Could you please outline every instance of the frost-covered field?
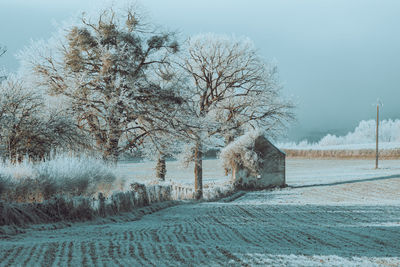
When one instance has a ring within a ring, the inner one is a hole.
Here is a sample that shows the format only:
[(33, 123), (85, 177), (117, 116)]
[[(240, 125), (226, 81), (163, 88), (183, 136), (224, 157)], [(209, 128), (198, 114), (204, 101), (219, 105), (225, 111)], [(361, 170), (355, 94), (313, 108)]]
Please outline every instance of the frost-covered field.
[[(125, 177), (129, 180), (131, 179), (140, 182), (147, 182), (155, 178), (155, 167), (156, 163), (151, 161), (146, 161), (137, 163), (129, 162), (121, 162), (118, 164), (117, 173), (118, 176)], [(176, 182), (184, 184), (192, 185), (194, 178), (194, 173), (193, 164), (191, 164), (186, 168), (182, 167), (182, 165), (177, 161), (167, 161), (166, 164), (167, 167), (166, 180), (170, 180)], [(203, 182), (207, 184), (224, 181), (228, 179), (224, 174), (224, 170), (222, 164), (219, 160), (211, 159), (203, 160)]]
[[(374, 169), (375, 165), (375, 160), (337, 160), (315, 159), (308, 160), (306, 159), (286, 159), (286, 181), (290, 186), (294, 186), (336, 182), (370, 178), (395, 174), (400, 174), (400, 160), (381, 160), (379, 163), (379, 170)], [(145, 182), (154, 177), (154, 172), (155, 163), (150, 161), (145, 162), (135, 163), (127, 162), (119, 164), (118, 175), (140, 182)], [(202, 161), (204, 166), (203, 175), (203, 179), (205, 184), (221, 183), (230, 179), (224, 173), (222, 164), (219, 160), (213, 159), (207, 159)], [(168, 161), (166, 179), (188, 185), (192, 185), (194, 180), (193, 165), (186, 168), (181, 167), (177, 161)]]
[[(374, 170), (374, 162), (363, 160), (289, 160), (287, 162), (287, 178), (288, 188), (271, 191), (249, 192), (229, 202), (224, 201), (196, 203), (190, 202), (147, 215), (138, 220), (123, 222), (117, 218), (112, 222), (91, 222), (74, 224), (70, 227), (56, 230), (30, 231), (0, 241), (0, 265), (56, 266), (139, 266), (263, 266), (267, 265), (280, 266), (400, 266), (400, 186), (400, 161), (381, 161), (382, 169)], [(216, 160), (205, 161), (207, 168), (206, 181), (220, 181), (224, 178)], [(170, 162), (169, 175), (189, 184), (191, 170), (174, 170)], [(137, 165), (125, 165), (125, 171), (138, 165), (142, 171), (132, 175), (138, 178), (147, 176), (152, 170), (151, 163), (141, 163)]]

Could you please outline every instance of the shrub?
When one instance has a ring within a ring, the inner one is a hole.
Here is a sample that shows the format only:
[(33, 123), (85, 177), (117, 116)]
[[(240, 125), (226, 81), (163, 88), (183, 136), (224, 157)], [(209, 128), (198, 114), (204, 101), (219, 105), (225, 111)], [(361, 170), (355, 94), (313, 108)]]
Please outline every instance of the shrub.
[(116, 177), (111, 167), (107, 165), (101, 160), (88, 157), (79, 157), (59, 156), (52, 160), (45, 162), (43, 162), (36, 166), (37, 176), (41, 182), (42, 186), (48, 190), (54, 195), (57, 191), (74, 196), (91, 195), (100, 191), (109, 191)]

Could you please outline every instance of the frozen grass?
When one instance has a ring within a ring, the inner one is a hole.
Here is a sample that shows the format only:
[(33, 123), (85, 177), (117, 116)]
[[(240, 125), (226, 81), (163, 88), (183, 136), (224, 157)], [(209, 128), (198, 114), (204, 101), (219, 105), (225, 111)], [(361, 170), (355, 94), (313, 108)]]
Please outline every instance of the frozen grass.
[[(19, 226), (31, 224), (89, 220), (94, 218), (120, 214), (122, 212), (130, 212), (138, 208), (147, 206), (157, 203), (178, 200), (189, 200), (194, 198), (193, 187), (189, 184), (171, 180), (164, 182), (152, 178), (152, 172), (148, 173), (147, 178), (138, 183), (134, 173), (127, 172), (123, 173), (119, 172), (113, 167), (106, 165), (103, 161), (87, 157), (78, 157), (60, 156), (48, 161), (35, 164), (24, 162), (15, 165), (8, 163), (0, 164), (0, 225), (15, 225)], [(234, 194), (234, 189), (230, 182), (225, 180), (204, 184), (204, 200), (213, 200)], [(134, 170), (140, 170), (140, 165), (134, 165)]]
[[(154, 178), (154, 162), (144, 162), (136, 163), (122, 162), (116, 167), (106, 165), (103, 161), (88, 157), (72, 157), (63, 155), (44, 162), (36, 163), (24, 162), (14, 165), (8, 162), (0, 164), (0, 198), (9, 202), (38, 202), (49, 199), (55, 196), (74, 197), (78, 196), (95, 197), (100, 193), (107, 197), (119, 192), (126, 192), (131, 190), (131, 184), (140, 183), (149, 186), (157, 185), (171, 187), (174, 193), (171, 198), (175, 200), (192, 198), (193, 174), (192, 166), (182, 169), (177, 161), (167, 161), (167, 179), (164, 183)], [(204, 160), (204, 191), (206, 199), (213, 199), (232, 191), (228, 176), (224, 176), (224, 170), (218, 160)], [(178, 195), (175, 191), (180, 191)]]
[(0, 164), (0, 199), (12, 202), (38, 202), (49, 199), (57, 195), (70, 196), (68, 197), (79, 196), (91, 196), (98, 192), (102, 192), (107, 193), (112, 189), (116, 180), (116, 176), (112, 167), (105, 164), (100, 160), (84, 156), (80, 157), (60, 156), (51, 160), (34, 164), (29, 162), (24, 162), (14, 165), (8, 162)]
[[(352, 149), (349, 147), (343, 147), (341, 150), (340, 147), (326, 147), (323, 149), (282, 149), (285, 151), (287, 158), (301, 158), (316, 159), (320, 158), (331, 159), (374, 159), (376, 156), (376, 152), (375, 148), (367, 149)], [(399, 148), (391, 149), (385, 149), (380, 146), (379, 153), (379, 157), (382, 159), (400, 159), (400, 143)]]
[[(317, 150), (321, 151), (334, 150), (347, 150), (351, 151), (351, 150), (355, 151), (359, 150), (375, 150), (376, 145), (375, 140), (368, 143), (356, 144), (351, 144), (329, 145), (321, 145), (318, 143), (311, 143), (303, 142), (305, 143), (300, 142), (299, 144), (292, 143), (278, 144), (278, 147), (284, 150)], [(400, 142), (379, 142), (379, 148), (385, 150), (391, 150), (400, 149)]]

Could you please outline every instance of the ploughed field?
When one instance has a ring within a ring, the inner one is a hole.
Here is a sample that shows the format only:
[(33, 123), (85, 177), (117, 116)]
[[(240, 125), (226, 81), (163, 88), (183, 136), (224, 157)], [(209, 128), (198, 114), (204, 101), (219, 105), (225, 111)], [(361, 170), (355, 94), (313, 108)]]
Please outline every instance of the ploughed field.
[(400, 266), (400, 161), (382, 161), (382, 169), (373, 170), (373, 161), (289, 160), (287, 162), (288, 188), (268, 191), (247, 192), (225, 201), (196, 203), (190, 202), (147, 215), (136, 221), (105, 223), (90, 222), (73, 224), (67, 228), (53, 230), (29, 231), (0, 241), (0, 266), (7, 266), (139, 266), (245, 266), (284, 265), (325, 266), (329, 265), (390, 266)]

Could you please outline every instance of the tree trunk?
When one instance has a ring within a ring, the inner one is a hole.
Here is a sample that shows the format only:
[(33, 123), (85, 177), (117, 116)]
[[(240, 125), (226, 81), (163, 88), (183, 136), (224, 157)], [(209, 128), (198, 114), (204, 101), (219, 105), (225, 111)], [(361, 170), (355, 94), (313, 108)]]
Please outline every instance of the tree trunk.
[(158, 159), (156, 167), (156, 177), (162, 181), (165, 181), (166, 171), (166, 164), (165, 157), (163, 153), (159, 153)]
[(110, 131), (109, 131), (106, 145), (105, 149), (103, 153), (103, 159), (110, 162), (117, 163), (119, 155), (119, 141), (121, 136), (118, 118), (114, 116), (109, 119), (109, 123)]
[(9, 159), (12, 164), (17, 163), (17, 145), (14, 137), (10, 137), (8, 141), (8, 149)]
[(110, 137), (107, 143), (107, 145), (105, 150), (103, 153), (103, 159), (107, 161), (112, 162), (116, 164), (118, 160), (119, 154), (118, 143), (119, 145), (119, 137), (117, 137), (113, 136), (115, 137)]
[(194, 159), (195, 167), (194, 165), (195, 185), (195, 195), (194, 195), (196, 199), (201, 199), (203, 196), (203, 185), (202, 166), (202, 146), (200, 142), (197, 142), (195, 148), (194, 155)]
[[(229, 135), (225, 136), (225, 147), (231, 143), (233, 140), (234, 142), (234, 137), (232, 135)], [(229, 172), (229, 171), (226, 167), (225, 169), (225, 176), (228, 176)]]

